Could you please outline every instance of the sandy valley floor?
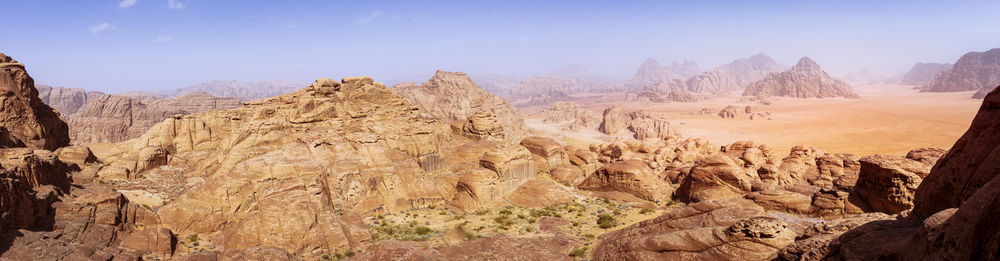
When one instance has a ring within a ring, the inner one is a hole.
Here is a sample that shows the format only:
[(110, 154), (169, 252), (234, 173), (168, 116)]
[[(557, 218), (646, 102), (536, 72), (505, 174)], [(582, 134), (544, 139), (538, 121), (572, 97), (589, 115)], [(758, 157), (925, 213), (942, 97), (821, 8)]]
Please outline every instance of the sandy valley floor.
[[(716, 111), (728, 105), (752, 105), (747, 102), (740, 103), (738, 94), (692, 103), (634, 104), (623, 104), (627, 110), (642, 109), (655, 112), (677, 126), (684, 136), (706, 138), (718, 146), (741, 140), (751, 140), (767, 144), (783, 155), (794, 145), (809, 145), (830, 152), (841, 152), (865, 155), (877, 153), (903, 155), (911, 149), (923, 147), (949, 148), (967, 129), (980, 105), (982, 100), (970, 99), (972, 92), (942, 93), (919, 93), (910, 86), (898, 85), (855, 85), (855, 91), (863, 97), (859, 99), (800, 99), (778, 98), (770, 105), (757, 105), (761, 110), (772, 112), (771, 120), (723, 119), (717, 116), (699, 116), (690, 114), (707, 107)], [(601, 98), (582, 98), (577, 102), (598, 114), (610, 105), (606, 96)], [(611, 140), (596, 131), (588, 130), (576, 133), (563, 133), (568, 140)], [(553, 131), (559, 128), (545, 124), (537, 116), (528, 118), (527, 123), (534, 128)]]

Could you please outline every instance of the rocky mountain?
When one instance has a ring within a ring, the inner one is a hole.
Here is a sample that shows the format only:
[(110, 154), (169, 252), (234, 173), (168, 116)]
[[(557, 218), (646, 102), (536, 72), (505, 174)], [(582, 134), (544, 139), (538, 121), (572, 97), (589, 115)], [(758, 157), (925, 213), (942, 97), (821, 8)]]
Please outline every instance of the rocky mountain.
[(163, 99), (148, 99), (144, 101), (129, 97), (117, 95), (105, 95), (91, 102), (77, 113), (63, 117), (68, 123), (73, 144), (86, 144), (100, 142), (119, 142), (139, 137), (151, 127), (167, 118), (179, 115), (216, 110), (236, 108), (242, 105), (242, 101), (238, 98), (219, 98), (206, 93), (190, 93), (182, 96)]
[(649, 58), (642, 63), (634, 76), (624, 84), (626, 89), (641, 89), (647, 86), (656, 84), (662, 82), (678, 79), (682, 80), (687, 79), (701, 73), (697, 64), (691, 61), (685, 61), (681, 63), (675, 62), (665, 66), (661, 64), (653, 58)]
[(85, 91), (84, 89), (78, 88), (52, 87), (45, 85), (35, 85), (39, 93), (39, 100), (55, 109), (62, 115), (69, 115), (86, 106), (90, 102), (99, 98), (105, 95), (104, 93), (95, 91)]
[(832, 97), (859, 98), (853, 91), (850, 85), (843, 81), (832, 77), (822, 70), (819, 65), (807, 57), (803, 57), (798, 63), (789, 70), (778, 73), (771, 73), (763, 79), (749, 85), (744, 92), (742, 96), (780, 96), (798, 98), (828, 98)]
[(950, 70), (952, 68), (952, 64), (946, 63), (916, 63), (903, 77), (899, 83), (910, 85), (925, 85), (931, 83), (939, 73)]
[(460, 72), (450, 72), (438, 70), (430, 79), (419, 85), (412, 83), (397, 84), (391, 89), (396, 93), (402, 96), (411, 104), (415, 105), (423, 113), (430, 117), (436, 118), (446, 122), (463, 121), (475, 113), (481, 111), (488, 112), (496, 117), (503, 126), (506, 137), (515, 139), (527, 133), (528, 129), (516, 110), (503, 98), (494, 94), (487, 92), (478, 86), (467, 74)]
[(582, 107), (575, 103), (569, 102), (555, 102), (548, 109), (543, 112), (545, 123), (569, 123), (564, 126), (564, 130), (572, 131), (576, 131), (584, 129), (592, 129), (597, 127), (600, 121), (596, 114)]
[(25, 66), (12, 58), (0, 52), (0, 88), (4, 93), (0, 99), (0, 141), (0, 148), (13, 147), (26, 147), (34, 149), (43, 149), (52, 150), (69, 144), (68, 126), (59, 118), (59, 114), (40, 99), (38, 90), (34, 87), (34, 81), (27, 73)]
[(954, 65), (950, 70), (940, 72), (929, 85), (922, 87), (923, 91), (932, 92), (978, 91), (982, 93), (987, 93), (992, 88), (1000, 83), (1000, 47), (983, 52), (970, 52), (962, 56)]
[(237, 97), (247, 101), (270, 97), (293, 92), (306, 86), (307, 84), (284, 80), (270, 80), (254, 82), (244, 82), (229, 80), (216, 80), (182, 88), (171, 92), (169, 96), (182, 96), (186, 94), (198, 92), (207, 93), (219, 97)]
[(739, 58), (728, 64), (722, 65), (711, 70), (688, 79), (686, 82), (689, 91), (696, 92), (718, 93), (741, 90), (752, 83), (762, 79), (771, 73), (783, 71), (785, 67), (777, 63), (770, 57), (762, 53), (746, 58)]

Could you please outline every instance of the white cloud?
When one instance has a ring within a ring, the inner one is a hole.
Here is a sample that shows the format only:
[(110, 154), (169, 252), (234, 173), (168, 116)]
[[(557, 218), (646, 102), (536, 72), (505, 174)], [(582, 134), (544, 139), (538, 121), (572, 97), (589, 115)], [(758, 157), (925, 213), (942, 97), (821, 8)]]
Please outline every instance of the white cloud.
[(98, 24), (89, 26), (89, 28), (88, 29), (92, 32), (90, 33), (96, 34), (100, 33), (103, 31), (114, 28), (114, 26), (107, 22), (105, 22)]
[(122, 8), (127, 8), (132, 6), (136, 4), (137, 2), (137, 0), (124, 0), (119, 3), (119, 7)]
[(173, 38), (172, 36), (164, 35), (159, 35), (161, 36), (157, 36), (153, 41), (153, 42), (158, 43), (168, 42), (173, 40)]
[(185, 7), (185, 4), (177, 0), (169, 0), (167, 1), (168, 5), (168, 8), (173, 9), (181, 9)]
[(376, 10), (368, 14), (363, 16), (356, 20), (355, 22), (360, 24), (372, 22), (374, 20), (378, 18), (383, 14), (380, 10)]

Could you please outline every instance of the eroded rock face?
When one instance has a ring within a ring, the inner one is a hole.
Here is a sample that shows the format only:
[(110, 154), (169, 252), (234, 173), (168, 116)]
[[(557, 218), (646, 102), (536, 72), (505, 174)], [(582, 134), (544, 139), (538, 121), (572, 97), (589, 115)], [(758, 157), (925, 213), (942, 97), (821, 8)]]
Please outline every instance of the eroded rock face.
[(903, 77), (900, 83), (911, 85), (924, 85), (932, 82), (939, 73), (952, 69), (952, 64), (948, 63), (916, 63)]
[(601, 235), (600, 240), (591, 257), (595, 260), (770, 260), (778, 255), (778, 251), (794, 241), (795, 233), (782, 221), (766, 213), (762, 208), (742, 199), (729, 199), (697, 203), (607, 234)]
[(91, 102), (76, 114), (65, 116), (70, 128), (70, 132), (74, 144), (85, 144), (99, 142), (119, 142), (141, 136), (154, 125), (169, 117), (200, 112), (235, 108), (241, 106), (242, 102), (237, 98), (221, 98), (212, 96), (206, 93), (190, 93), (183, 96), (164, 99), (150, 99), (146, 101), (141, 101), (133, 98), (117, 95), (106, 95)]
[(804, 57), (790, 70), (778, 73), (772, 73), (763, 79), (748, 85), (742, 96), (780, 96), (798, 98), (828, 98), (832, 97), (859, 98), (853, 91), (850, 85), (841, 80), (833, 78), (824, 71), (813, 61), (807, 57)]
[(42, 102), (34, 85), (34, 81), (28, 74), (24, 65), (0, 52), (0, 89), (3, 93), (0, 97), (0, 138), (0, 148), (23, 147), (38, 149), (54, 150), (69, 144), (70, 140), (66, 123), (61, 120), (55, 110)]
[(883, 155), (873, 155), (860, 158), (861, 167), (858, 179), (854, 189), (860, 199), (864, 200), (873, 211), (878, 211), (890, 214), (895, 214), (913, 207), (914, 193), (924, 177), (926, 177), (930, 169), (930, 165), (906, 158)]
[[(518, 145), (501, 145), (485, 140), (477, 141), (454, 131), (452, 127), (438, 120), (422, 116), (420, 110), (389, 89), (367, 77), (348, 77), (338, 82), (322, 78), (306, 89), (289, 94), (252, 102), (235, 109), (171, 117), (156, 125), (140, 138), (116, 144), (102, 160), (108, 165), (99, 172), (101, 179), (142, 180), (148, 172), (170, 175), (197, 175), (205, 180), (175, 196), (171, 202), (157, 208), (165, 227), (177, 234), (219, 234), (216, 245), (228, 249), (244, 249), (263, 245), (279, 247), (295, 255), (306, 255), (317, 249), (336, 250), (362, 246), (370, 237), (360, 217), (457, 202), (488, 206), (490, 194), (498, 199), (516, 189), (537, 173), (532, 155), (528, 149)], [(495, 129), (476, 123), (474, 129), (489, 133)], [(468, 201), (456, 200), (457, 195), (471, 195)]]
[(582, 183), (577, 186), (581, 189), (599, 191), (615, 191), (628, 193), (641, 199), (656, 202), (665, 202), (669, 200), (673, 193), (673, 188), (668, 185), (662, 178), (652, 173), (647, 166), (643, 162), (635, 160), (626, 160), (608, 164), (591, 175), (586, 178)]
[(104, 93), (93, 91), (88, 92), (80, 88), (53, 87), (44, 85), (35, 85), (39, 93), (39, 98), (46, 104), (57, 110), (61, 115), (70, 115), (85, 107), (89, 103), (105, 95)]
[(679, 197), (683, 199), (695, 202), (726, 198), (741, 197), (752, 190), (752, 182), (761, 180), (755, 173), (747, 173), (729, 157), (723, 154), (715, 154), (704, 159), (695, 164), (691, 169), (689, 175), (681, 185), (679, 192)]
[(950, 70), (940, 72), (923, 90), (930, 92), (943, 92), (970, 91), (993, 87), (1000, 84), (1000, 47), (983, 52), (970, 52), (962, 56), (954, 65)]
[(473, 113), (481, 111), (492, 113), (504, 125), (505, 138), (516, 140), (526, 133), (528, 129), (516, 110), (506, 100), (499, 96), (485, 91), (469, 78), (467, 74), (460, 72), (449, 72), (439, 70), (427, 81), (419, 85), (412, 83), (406, 83), (393, 86), (392, 91), (402, 96), (411, 104), (419, 108), (420, 112), (430, 116), (447, 122), (465, 120)]
[(598, 129), (603, 133), (610, 135), (616, 135), (622, 132), (627, 129), (628, 125), (629, 118), (624, 111), (620, 106), (611, 106), (603, 111), (603, 119)]
[(562, 123), (569, 122), (569, 124), (564, 127), (564, 130), (575, 131), (586, 129), (592, 129), (596, 127), (600, 124), (600, 120), (596, 114), (579, 106), (578, 104), (570, 102), (556, 102), (551, 105), (549, 109), (543, 112), (545, 123)]
[(50, 205), (57, 200), (58, 196), (69, 191), (70, 181), (68, 176), (69, 166), (57, 159), (56, 155), (48, 151), (40, 150), (35, 151), (25, 148), (14, 148), (10, 149), (0, 149), (0, 218), (0, 233), (10, 229), (27, 228), (33, 227), (39, 217), (53, 214)]

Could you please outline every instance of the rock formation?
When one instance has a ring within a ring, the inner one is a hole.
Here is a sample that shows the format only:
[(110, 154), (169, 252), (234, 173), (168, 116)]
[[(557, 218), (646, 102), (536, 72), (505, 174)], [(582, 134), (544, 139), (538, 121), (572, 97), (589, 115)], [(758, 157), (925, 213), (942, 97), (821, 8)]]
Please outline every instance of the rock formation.
[(641, 64), (637, 72), (625, 85), (626, 88), (635, 90), (644, 88), (646, 86), (653, 85), (661, 82), (670, 81), (677, 79), (683, 80), (691, 77), (701, 72), (697, 65), (691, 61), (685, 61), (682, 63), (674, 63), (664, 66), (653, 58), (649, 58)]
[(747, 58), (739, 58), (728, 64), (717, 67), (712, 71), (717, 71), (723, 74), (728, 81), (742, 89), (752, 83), (765, 78), (768, 74), (782, 71), (786, 67), (779, 64), (770, 57), (762, 53), (760, 53)]
[(529, 130), (515, 109), (504, 99), (496, 95), (486, 92), (472, 81), (467, 74), (460, 72), (450, 72), (439, 70), (427, 81), (419, 85), (412, 83), (406, 83), (393, 86), (392, 90), (403, 97), (410, 103), (414, 105), (428, 116), (448, 122), (467, 119), (469, 115), (478, 111), (483, 111), (491, 113), (504, 125), (505, 136), (511, 139), (517, 139)]
[(179, 89), (172, 92), (170, 96), (182, 96), (192, 93), (207, 93), (217, 97), (237, 97), (243, 100), (248, 101), (275, 96), (292, 92), (307, 86), (307, 84), (284, 80), (270, 80), (255, 82), (243, 82), (228, 80), (216, 80), (199, 84)]
[(732, 105), (729, 105), (720, 110), (716, 115), (719, 117), (726, 119), (749, 119), (753, 120), (760, 119), (770, 119), (771, 113), (769, 112), (762, 111), (756, 106), (748, 106), (740, 107)]
[(59, 114), (49, 106), (43, 103), (35, 86), (34, 81), (28, 74), (24, 65), (0, 52), (0, 88), (3, 92), (0, 103), (0, 148), (19, 147), (52, 150), (68, 145), (70, 141), (66, 123), (59, 119)]
[(673, 211), (656, 218), (644, 221), (617, 231), (601, 235), (601, 241), (596, 247), (592, 256), (596, 260), (769, 260), (777, 256), (780, 250), (794, 241), (796, 235), (785, 222), (767, 213), (764, 209), (742, 199), (728, 199), (730, 200), (712, 201), (693, 204)]
[(640, 140), (647, 139), (662, 139), (673, 136), (678, 135), (678, 131), (670, 125), (668, 121), (656, 117), (644, 111), (638, 111), (627, 113), (618, 105), (613, 105), (605, 110), (603, 114), (603, 119), (598, 130), (605, 134), (614, 136), (622, 134), (626, 130), (633, 132), (633, 137)]
[(993, 87), (1000, 84), (1000, 47), (983, 52), (970, 52), (962, 56), (954, 65), (950, 70), (942, 71), (935, 77), (933, 81), (923, 88), (924, 91), (935, 92), (974, 91)]
[(726, 74), (727, 73), (717, 70), (713, 70), (708, 72), (698, 75), (692, 77), (686, 81), (687, 89), (693, 92), (708, 93), (725, 93), (730, 91), (739, 90), (740, 86), (730, 80)]
[(139, 137), (155, 124), (171, 116), (233, 108), (243, 105), (239, 98), (218, 98), (205, 93), (190, 93), (183, 96), (164, 99), (154, 99), (144, 102), (128, 97), (116, 95), (106, 95), (95, 100), (77, 113), (72, 115), (64, 116), (70, 128), (70, 134), (74, 144), (85, 144), (99, 142), (118, 142)]
[(570, 102), (555, 102), (545, 111), (543, 113), (545, 123), (564, 123), (569, 122), (569, 124), (564, 126), (564, 130), (572, 131), (576, 131), (584, 129), (592, 129), (598, 126), (600, 121), (597, 115), (593, 112), (580, 107), (578, 104)]
[(39, 98), (46, 104), (57, 110), (62, 116), (74, 114), (91, 102), (105, 95), (104, 93), (93, 91), (88, 92), (80, 88), (74, 88), (54, 87), (43, 85), (35, 85), (39, 93)]
[(780, 96), (798, 98), (828, 98), (832, 97), (859, 98), (859, 96), (853, 92), (850, 85), (843, 81), (831, 77), (824, 71), (813, 61), (807, 57), (803, 57), (792, 69), (784, 72), (770, 74), (763, 79), (748, 85), (742, 96)]
[(948, 63), (916, 63), (903, 77), (900, 83), (910, 85), (925, 85), (931, 83), (939, 73), (950, 70), (953, 66)]
[[(1000, 225), (995, 217), (1000, 214), (1000, 177), (997, 166), (998, 156), (995, 152), (1000, 144), (1000, 120), (1000, 92), (994, 91), (986, 96), (980, 109), (969, 129), (934, 166), (915, 192), (912, 211), (896, 217), (862, 220), (850, 226), (850, 230), (827, 230), (817, 229), (818, 232), (799, 239), (794, 248), (783, 251), (782, 258), (786, 260), (856, 259), (931, 260), (994, 260), (1000, 258), (1000, 230), (994, 229)], [(815, 226), (830, 226), (822, 223)]]

